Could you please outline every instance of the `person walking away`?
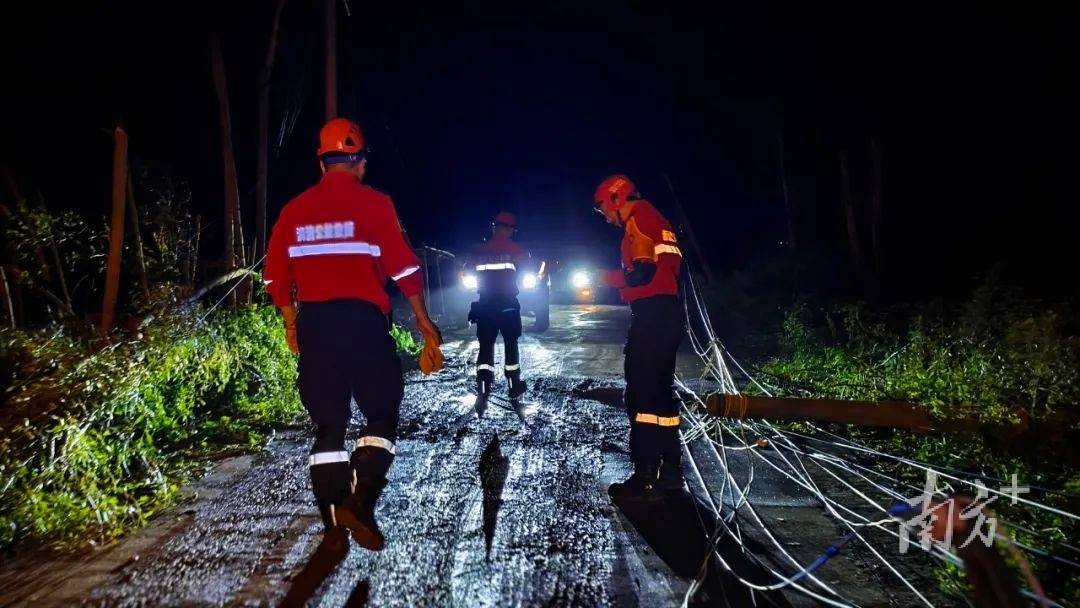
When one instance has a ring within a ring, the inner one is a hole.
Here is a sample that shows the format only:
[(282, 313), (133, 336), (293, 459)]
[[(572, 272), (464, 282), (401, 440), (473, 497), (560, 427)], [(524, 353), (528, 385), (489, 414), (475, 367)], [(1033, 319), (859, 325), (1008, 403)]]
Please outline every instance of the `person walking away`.
[(525, 270), (530, 261), (530, 255), (512, 238), (517, 229), (516, 217), (508, 211), (499, 211), (492, 223), (492, 236), (474, 248), (467, 257), (463, 271), (476, 273), (478, 298), (470, 308), (469, 321), (476, 324), (479, 344), (476, 378), (478, 395), (482, 400), (490, 394), (495, 375), (494, 348), (496, 340), (501, 333), (504, 343), (504, 374), (509, 384), (508, 395), (514, 401), (528, 390), (521, 376), (518, 340), (522, 333), (520, 306), (517, 298), (519, 273)]
[[(378, 552), (386, 541), (375, 519), (375, 508), (394, 457), (400, 406), (403, 396), (403, 372), (389, 328), (390, 299), (383, 286), (392, 279), (410, 303), (424, 341), (421, 370), (430, 373), (442, 366), (440, 331), (430, 318), (422, 297), (420, 262), (408, 244), (391, 198), (363, 184), (367, 157), (363, 135), (357, 123), (338, 117), (322, 126), (317, 154), (323, 174), (319, 182), (289, 202), (280, 213), (269, 242), (264, 276), (268, 293), (283, 316), (288, 344), (298, 356), (298, 391), (316, 429), (309, 460), (312, 488), (325, 528), (324, 545), (345, 546), (345, 528), (361, 546)], [(353, 399), (368, 421), (353, 451), (344, 447)]]

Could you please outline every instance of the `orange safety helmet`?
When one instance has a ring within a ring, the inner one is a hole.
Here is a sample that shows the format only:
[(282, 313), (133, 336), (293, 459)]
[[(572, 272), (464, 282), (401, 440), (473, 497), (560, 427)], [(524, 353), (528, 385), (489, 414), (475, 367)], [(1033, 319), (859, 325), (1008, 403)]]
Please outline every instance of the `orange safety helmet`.
[(516, 217), (513, 213), (503, 210), (498, 213), (493, 220), (493, 224), (497, 225), (500, 224), (506, 225), (516, 229), (517, 226)]
[(344, 118), (334, 118), (325, 123), (319, 134), (320, 143), (317, 154), (320, 158), (327, 154), (358, 155), (365, 153), (365, 144), (364, 137), (357, 123)]
[(609, 206), (613, 210), (618, 210), (628, 201), (629, 197), (637, 191), (636, 187), (626, 175), (616, 174), (607, 178), (598, 186), (594, 195), (594, 204), (597, 210), (603, 211), (603, 206)]

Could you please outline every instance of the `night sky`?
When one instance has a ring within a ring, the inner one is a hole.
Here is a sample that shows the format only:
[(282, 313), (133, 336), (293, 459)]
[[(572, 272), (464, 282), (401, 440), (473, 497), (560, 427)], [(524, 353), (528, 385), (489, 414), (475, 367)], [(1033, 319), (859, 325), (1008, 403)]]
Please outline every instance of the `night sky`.
[[(671, 212), (673, 201), (662, 175), (668, 173), (713, 266), (725, 273), (775, 252), (786, 237), (777, 138), (783, 133), (789, 182), (803, 251), (842, 258), (846, 245), (840, 196), (839, 153), (848, 152), (857, 204), (869, 210), (872, 141), (881, 149), (884, 189), (883, 280), (894, 297), (926, 298), (971, 286), (973, 279), (996, 265), (1009, 278), (1052, 296), (1075, 294), (1077, 162), (1077, 52), (1064, 16), (1030, 9), (999, 14), (972, 2), (770, 6), (741, 2), (705, 14), (648, 4), (555, 4), (525, 12), (475, 7), (437, 13), (419, 7), (388, 9), (352, 0), (339, 14), (340, 114), (358, 119), (372, 147), (368, 182), (392, 194), (414, 242), (455, 248), (485, 235), (490, 216), (502, 206), (518, 212), (525, 241), (591, 243), (614, 249), (618, 236), (591, 209), (592, 189), (608, 172), (627, 172), (660, 208)], [(188, 183), (195, 210), (215, 219), (220, 215), (221, 172), (216, 105), (209, 69), (209, 32), (221, 32), (227, 66), (244, 218), (252, 220), (257, 76), (265, 51), (274, 2), (47, 4), (15, 16), (11, 3), (3, 11), (2, 162), (25, 189), (41, 191), (51, 206), (104, 214), (109, 202), (110, 128), (122, 120), (130, 135), (135, 165)], [(313, 152), (322, 114), (322, 2), (287, 0), (273, 82), (270, 215), (318, 177)]]

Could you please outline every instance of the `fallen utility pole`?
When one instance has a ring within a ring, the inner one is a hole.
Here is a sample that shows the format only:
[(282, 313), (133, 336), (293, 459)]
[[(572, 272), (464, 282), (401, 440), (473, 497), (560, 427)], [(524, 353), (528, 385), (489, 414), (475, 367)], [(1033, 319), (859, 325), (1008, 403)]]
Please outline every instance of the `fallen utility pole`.
[[(719, 417), (744, 419), (751, 418), (776, 420), (833, 422), (875, 427), (903, 428), (926, 432), (939, 431), (979, 431), (984, 425), (975, 418), (949, 419), (936, 419), (924, 405), (900, 401), (863, 401), (755, 396), (715, 393), (706, 397), (706, 407), (709, 414)], [(1022, 431), (1021, 424), (1014, 431)]]

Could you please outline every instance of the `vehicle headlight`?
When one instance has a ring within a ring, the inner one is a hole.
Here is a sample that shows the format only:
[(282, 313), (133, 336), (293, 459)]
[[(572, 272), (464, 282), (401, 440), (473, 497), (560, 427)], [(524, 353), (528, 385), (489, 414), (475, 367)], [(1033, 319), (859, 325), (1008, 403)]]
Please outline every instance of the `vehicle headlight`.
[(591, 284), (591, 279), (588, 273), (584, 271), (576, 271), (571, 277), (571, 283), (574, 288), (581, 289), (587, 287)]
[(462, 284), (464, 288), (472, 290), (478, 288), (478, 279), (477, 275), (473, 274), (466, 274), (462, 276)]
[(522, 285), (524, 289), (534, 289), (538, 283), (538, 279), (536, 275), (532, 273), (525, 273), (522, 278)]

